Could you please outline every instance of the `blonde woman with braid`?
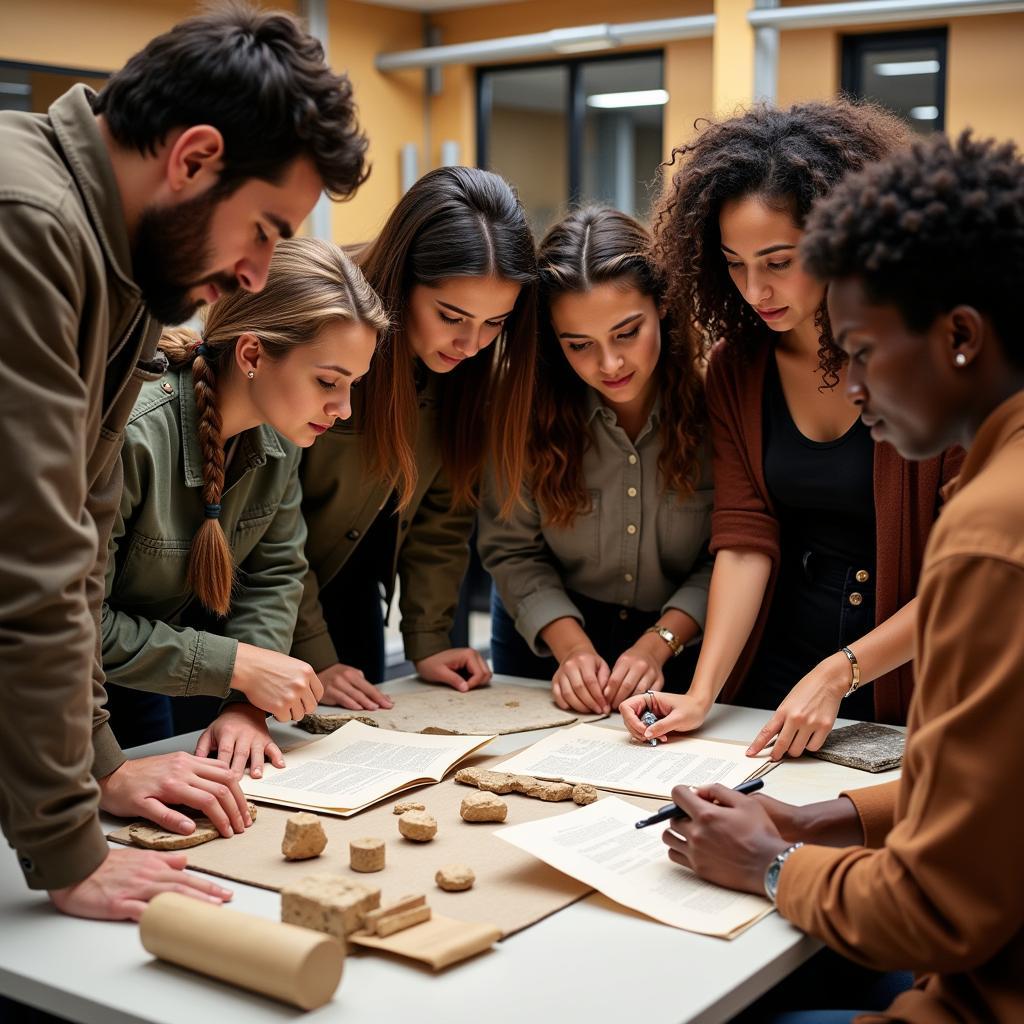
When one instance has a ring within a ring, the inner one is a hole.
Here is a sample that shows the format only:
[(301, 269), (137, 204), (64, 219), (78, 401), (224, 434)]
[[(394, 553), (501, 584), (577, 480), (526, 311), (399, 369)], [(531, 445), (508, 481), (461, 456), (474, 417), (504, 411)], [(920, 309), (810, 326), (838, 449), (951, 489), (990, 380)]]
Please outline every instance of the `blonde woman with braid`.
[[(200, 705), (209, 724), (196, 749), (197, 770), (211, 750), (238, 774), (250, 763), (252, 776), (260, 776), (265, 756), (280, 766), (284, 762), (265, 725), (266, 712), (285, 722), (313, 710), (323, 690), (310, 665), (288, 656), (306, 567), (298, 469), (300, 453), (337, 420), (350, 416), (350, 390), (367, 370), (386, 317), (382, 305), (357, 268), (336, 246), (310, 238), (280, 242), (271, 261), (267, 286), (259, 294), (236, 292), (211, 307), (200, 337), (185, 329), (166, 333), (160, 344), (172, 367), (163, 379), (144, 386), (127, 427), (123, 455), (125, 485), (109, 549), (101, 638), (113, 729), (124, 747), (197, 727), (196, 721), (185, 722), (172, 705)], [(201, 780), (163, 795), (163, 802), (199, 806), (209, 788)], [(182, 816), (168, 812), (158, 819), (166, 827)], [(211, 724), (221, 700), (231, 699)]]

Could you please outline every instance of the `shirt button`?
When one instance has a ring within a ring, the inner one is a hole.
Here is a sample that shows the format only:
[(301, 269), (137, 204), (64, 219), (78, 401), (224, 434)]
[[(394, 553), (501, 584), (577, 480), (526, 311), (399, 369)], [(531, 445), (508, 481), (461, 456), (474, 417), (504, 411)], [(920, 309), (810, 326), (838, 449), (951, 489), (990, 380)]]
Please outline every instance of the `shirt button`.
[(409, 525), (409, 520), (403, 520), (400, 525), (402, 530), (404, 530), (408, 529)]
[(632, 498), (635, 498), (637, 495), (637, 488), (633, 487), (629, 487), (627, 490), (627, 495)]
[(624, 576), (625, 582), (632, 582), (634, 578), (632, 573), (627, 572)]
[(852, 592), (847, 599), (852, 606), (859, 607), (863, 602), (863, 597), (861, 593), (857, 592)]
[(173, 393), (173, 387), (170, 383), (165, 381), (161, 384), (161, 388), (165, 393), (169, 395)]
[(625, 608), (619, 610), (619, 617), (622, 621), (628, 619), (629, 611)]
[(630, 465), (634, 465), (638, 462), (636, 454), (630, 454), (627, 460)]
[(862, 569), (856, 572), (855, 577), (856, 581), (861, 584), (866, 583), (870, 579), (870, 575), (868, 571)]
[(359, 529), (350, 529), (345, 535), (348, 540), (353, 541), (357, 540), (361, 535)]
[(635, 524), (629, 524), (626, 528), (627, 534), (632, 535), (636, 534), (637, 528)]

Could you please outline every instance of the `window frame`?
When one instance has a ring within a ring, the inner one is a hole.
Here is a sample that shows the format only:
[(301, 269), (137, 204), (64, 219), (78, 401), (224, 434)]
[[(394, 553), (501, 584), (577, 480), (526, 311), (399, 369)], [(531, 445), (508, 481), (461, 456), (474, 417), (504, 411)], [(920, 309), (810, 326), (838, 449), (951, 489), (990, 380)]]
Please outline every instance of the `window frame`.
[(936, 132), (945, 132), (947, 99), (948, 28), (944, 26), (933, 28), (845, 35), (841, 36), (841, 89), (844, 94), (864, 99), (862, 75), (862, 56), (874, 49), (885, 49), (890, 51), (915, 50), (925, 47), (934, 47), (938, 53), (940, 66), (937, 84), (939, 116), (932, 123)]
[(492, 87), (486, 76), (496, 73), (547, 67), (563, 67), (567, 69), (566, 119), (567, 123), (567, 176), (566, 189), (567, 203), (571, 208), (582, 201), (583, 151), (586, 106), (582, 72), (585, 65), (656, 57), (661, 63), (661, 79), (664, 84), (665, 70), (665, 52), (663, 47), (605, 54), (587, 54), (534, 61), (528, 60), (503, 64), (475, 66), (476, 167), (488, 170), (489, 128), (489, 116), (493, 106)]

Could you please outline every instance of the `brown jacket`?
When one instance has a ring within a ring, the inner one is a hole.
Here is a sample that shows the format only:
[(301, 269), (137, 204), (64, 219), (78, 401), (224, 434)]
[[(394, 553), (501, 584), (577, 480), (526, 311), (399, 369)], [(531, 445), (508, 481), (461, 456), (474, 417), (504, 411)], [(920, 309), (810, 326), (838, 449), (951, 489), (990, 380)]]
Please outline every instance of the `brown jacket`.
[(915, 663), (918, 682), (911, 707), (903, 774), (899, 783), (849, 793), (861, 816), (867, 846), (879, 849), (804, 847), (788, 858), (779, 879), (778, 908), (785, 917), (845, 955), (880, 970), (911, 969), (917, 973), (915, 988), (897, 998), (887, 1013), (858, 1018), (863, 1021), (907, 1021), (923, 1024), (1024, 1021), (1024, 824), (1021, 820), (1020, 782), (1024, 775), (1024, 632), (1019, 625), (1024, 594), (1024, 395), (1019, 393), (994, 411), (982, 426), (965, 461), (956, 489), (929, 541), (921, 577)]
[[(419, 396), (419, 415), (415, 452), (418, 477), (410, 507), (400, 512), (390, 575), (385, 581), (390, 602), (396, 576), (400, 578), (401, 627), (406, 657), (415, 662), (448, 648), (461, 583), (468, 560), (468, 543), (474, 519), (473, 509), (451, 510), (452, 491), (440, 455), (437, 390), (430, 374)], [(352, 418), (332, 426), (304, 455), (300, 473), (303, 495), (302, 511), (309, 531), (305, 550), (309, 563), (291, 654), (320, 671), (339, 661), (320, 607), (319, 592), (339, 573), (389, 499), (391, 489), (367, 471), (361, 426), (363, 391), (354, 393)]]
[(108, 849), (97, 819), (98, 788), (91, 775), (104, 776), (124, 760), (106, 723), (98, 634), (108, 536), (120, 494), (120, 437), (143, 380), (159, 376), (160, 364), (152, 362), (159, 330), (147, 315), (131, 273), (131, 254), (116, 180), (84, 86), (75, 86), (52, 105), (47, 115), (0, 112), (0, 288), (5, 310), (0, 320), (0, 451), (5, 452), (4, 485), (0, 490), (0, 675), (4, 713), (0, 728), (0, 823), (32, 888), (59, 888), (82, 880), (103, 861)]
[[(762, 411), (765, 373), (770, 351), (766, 346), (748, 359), (719, 342), (712, 351), (706, 386), (712, 439), (715, 490), (710, 551), (741, 548), (763, 552), (772, 559), (772, 569), (762, 608), (750, 637), (719, 699), (726, 702), (735, 699), (757, 652), (768, 615), (779, 569), (780, 553), (779, 526), (763, 473)], [(901, 458), (890, 444), (875, 444), (873, 477), (876, 520), (876, 625), (885, 621), (915, 596), (926, 541), (940, 509), (940, 487), (957, 475), (964, 455), (957, 447), (934, 459), (914, 464)], [(913, 669), (909, 663), (877, 679), (873, 684), (876, 719), (881, 722), (905, 723), (913, 687)]]

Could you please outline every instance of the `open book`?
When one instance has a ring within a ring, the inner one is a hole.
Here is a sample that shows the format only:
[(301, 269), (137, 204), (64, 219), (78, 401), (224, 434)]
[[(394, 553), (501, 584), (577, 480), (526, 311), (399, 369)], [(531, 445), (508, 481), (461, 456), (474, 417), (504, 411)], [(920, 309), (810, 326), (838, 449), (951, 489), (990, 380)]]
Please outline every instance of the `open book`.
[(244, 776), (240, 786), (247, 796), (257, 801), (348, 817), (372, 804), (415, 786), (439, 782), (450, 769), (491, 741), (494, 736), (438, 736), (385, 731), (352, 721), (336, 731), (286, 754), (287, 766), (281, 770), (267, 763), (262, 780)]
[(672, 788), (677, 785), (697, 786), (718, 783), (731, 787), (764, 774), (777, 765), (765, 754), (752, 758), (745, 755), (746, 744), (732, 741), (687, 737), (653, 746), (636, 743), (627, 732), (583, 724), (546, 737), (497, 766), (498, 771), (530, 775), (538, 778), (575, 783), (588, 783), (598, 788), (636, 795), (670, 800)]

